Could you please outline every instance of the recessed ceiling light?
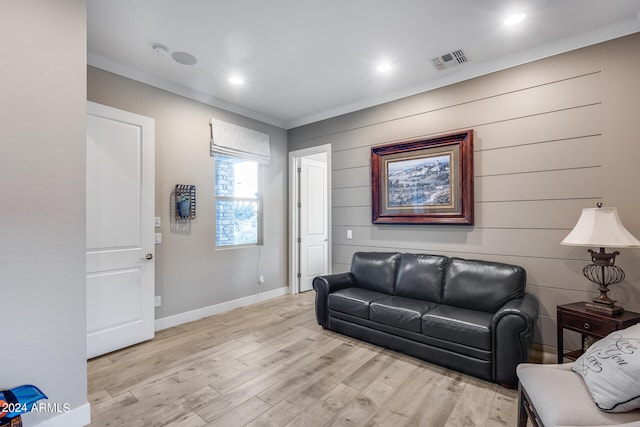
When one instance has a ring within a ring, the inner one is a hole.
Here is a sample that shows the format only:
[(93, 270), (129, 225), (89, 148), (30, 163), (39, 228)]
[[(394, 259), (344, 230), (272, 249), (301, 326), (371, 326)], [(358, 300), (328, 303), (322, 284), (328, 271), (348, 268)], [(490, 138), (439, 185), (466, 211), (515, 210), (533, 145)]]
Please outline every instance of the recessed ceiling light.
[(523, 13), (516, 13), (507, 17), (504, 21), (504, 25), (510, 26), (513, 25), (517, 24), (521, 22), (525, 19), (526, 15)]
[(376, 69), (379, 72), (386, 72), (392, 69), (391, 65), (388, 63), (383, 63), (379, 65), (378, 65)]
[(232, 76), (229, 80), (230, 83), (236, 85), (241, 85), (244, 83), (244, 79), (238, 76)]

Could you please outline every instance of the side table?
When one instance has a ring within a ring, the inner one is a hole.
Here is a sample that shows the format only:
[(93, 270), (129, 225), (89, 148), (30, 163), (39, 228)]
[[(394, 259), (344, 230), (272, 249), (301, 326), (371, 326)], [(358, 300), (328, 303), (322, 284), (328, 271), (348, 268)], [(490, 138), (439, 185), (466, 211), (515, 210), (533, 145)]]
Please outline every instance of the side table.
[(583, 349), (564, 352), (564, 329), (581, 333), (583, 346), (585, 337), (591, 337), (597, 340), (602, 338), (614, 331), (626, 328), (640, 322), (640, 313), (625, 310), (623, 313), (613, 317), (598, 313), (587, 311), (584, 301), (557, 306), (557, 355), (559, 364), (563, 363), (564, 358), (575, 360), (583, 353)]

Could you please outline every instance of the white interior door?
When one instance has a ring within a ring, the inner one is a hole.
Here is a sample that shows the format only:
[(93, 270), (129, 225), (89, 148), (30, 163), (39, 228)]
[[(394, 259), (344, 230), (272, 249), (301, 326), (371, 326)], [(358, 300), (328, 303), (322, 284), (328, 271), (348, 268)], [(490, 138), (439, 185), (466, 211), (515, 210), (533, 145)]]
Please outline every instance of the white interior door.
[(328, 273), (328, 241), (327, 186), (327, 164), (303, 157), (300, 163), (300, 286), (300, 292), (312, 290), (312, 281), (314, 277)]
[(154, 262), (155, 132), (155, 124), (153, 119), (94, 103), (89, 101), (87, 123), (86, 221), (87, 271), (87, 353), (89, 359), (154, 337)]

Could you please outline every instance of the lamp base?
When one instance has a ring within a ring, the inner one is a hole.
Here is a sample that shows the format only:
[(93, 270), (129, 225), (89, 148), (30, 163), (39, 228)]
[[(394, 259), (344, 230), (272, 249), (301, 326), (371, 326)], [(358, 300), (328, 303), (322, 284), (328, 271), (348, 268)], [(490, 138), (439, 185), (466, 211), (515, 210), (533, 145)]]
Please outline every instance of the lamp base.
[(585, 302), (585, 310), (589, 311), (602, 314), (607, 315), (612, 317), (620, 314), (624, 312), (624, 308), (613, 304), (605, 304), (594, 300), (594, 302)]
[(605, 247), (601, 247), (599, 253), (589, 249), (593, 263), (588, 265), (583, 268), (583, 274), (590, 281), (599, 285), (598, 289), (601, 293), (597, 298), (593, 298), (591, 302), (585, 303), (585, 310), (606, 315), (612, 317), (623, 313), (624, 309), (615, 305), (616, 301), (609, 298), (607, 294), (609, 290), (607, 286), (621, 282), (625, 277), (624, 271), (619, 267), (615, 265), (615, 258), (620, 252), (605, 253)]

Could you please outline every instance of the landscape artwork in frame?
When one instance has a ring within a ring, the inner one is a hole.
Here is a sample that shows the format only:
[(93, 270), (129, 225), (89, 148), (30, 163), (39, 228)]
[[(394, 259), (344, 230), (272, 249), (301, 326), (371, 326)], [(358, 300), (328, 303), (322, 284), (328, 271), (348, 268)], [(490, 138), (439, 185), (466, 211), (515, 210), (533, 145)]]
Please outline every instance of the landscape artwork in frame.
[(371, 148), (372, 207), (372, 221), (376, 224), (432, 224), (473, 225), (473, 130), (421, 140), (408, 141)]

